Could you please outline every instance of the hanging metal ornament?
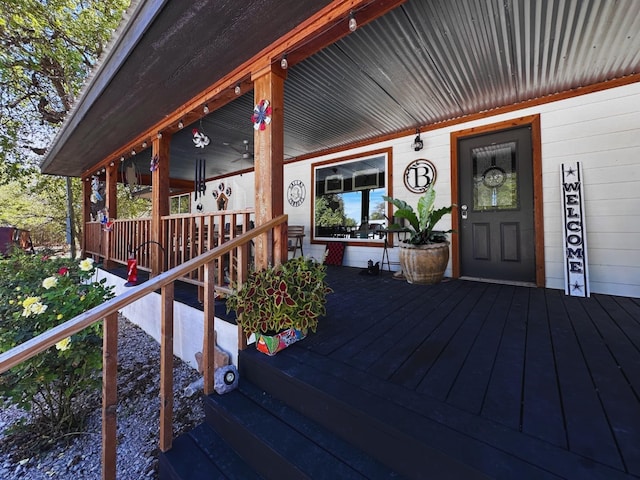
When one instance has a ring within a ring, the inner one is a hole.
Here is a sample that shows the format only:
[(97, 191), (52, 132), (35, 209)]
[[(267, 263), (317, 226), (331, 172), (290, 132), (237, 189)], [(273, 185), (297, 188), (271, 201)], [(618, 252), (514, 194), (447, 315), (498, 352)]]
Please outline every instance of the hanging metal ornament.
[[(195, 169), (194, 184), (195, 199), (197, 202), (199, 198), (203, 196), (206, 191), (206, 182), (205, 163), (205, 159), (196, 159)], [(198, 212), (202, 210), (202, 204), (199, 202), (197, 205)]]
[(200, 129), (194, 128), (192, 130), (193, 137), (193, 141), (196, 147), (204, 149), (210, 142), (210, 138), (204, 133), (202, 125), (202, 121), (200, 121)]
[(150, 170), (151, 172), (155, 172), (158, 168), (159, 164), (159, 158), (157, 154), (153, 156), (150, 163)]

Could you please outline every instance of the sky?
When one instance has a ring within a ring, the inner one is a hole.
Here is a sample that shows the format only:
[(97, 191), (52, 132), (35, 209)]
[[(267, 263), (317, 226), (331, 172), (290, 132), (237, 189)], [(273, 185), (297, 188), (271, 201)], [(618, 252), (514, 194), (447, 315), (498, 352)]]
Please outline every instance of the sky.
[[(354, 219), (358, 225), (360, 222), (361, 191), (341, 194), (344, 201), (346, 217)], [(383, 202), (382, 196), (386, 194), (384, 188), (371, 190), (370, 199), (370, 211), (374, 210), (376, 205)]]

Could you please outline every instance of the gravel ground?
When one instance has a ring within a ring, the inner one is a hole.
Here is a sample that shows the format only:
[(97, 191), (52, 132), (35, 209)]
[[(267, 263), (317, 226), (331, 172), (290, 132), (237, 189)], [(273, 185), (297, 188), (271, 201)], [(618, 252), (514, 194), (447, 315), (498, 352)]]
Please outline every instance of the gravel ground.
[[(118, 423), (117, 476), (118, 480), (138, 480), (144, 478), (158, 478), (159, 406), (159, 369), (160, 351), (158, 342), (122, 317), (119, 322), (118, 362)], [(71, 442), (60, 441), (49, 450), (38, 454), (26, 455), (20, 452), (17, 445), (6, 437), (5, 430), (26, 414), (12, 406), (0, 410), (0, 480), (27, 479), (31, 480), (70, 479), (101, 479), (101, 408), (96, 408), (88, 417), (85, 431), (73, 436)], [(177, 358), (174, 363), (174, 429), (175, 435), (188, 430), (204, 420), (201, 393), (188, 397), (184, 395), (184, 389), (199, 378), (198, 372)]]

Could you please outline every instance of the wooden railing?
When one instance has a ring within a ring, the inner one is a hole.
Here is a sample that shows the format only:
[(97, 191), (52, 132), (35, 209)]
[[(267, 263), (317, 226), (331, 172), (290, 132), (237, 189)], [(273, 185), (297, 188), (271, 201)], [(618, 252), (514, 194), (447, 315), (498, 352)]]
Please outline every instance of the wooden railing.
[[(108, 233), (111, 235), (109, 259), (119, 263), (126, 264), (131, 254), (135, 255), (138, 269), (145, 270), (150, 270), (151, 264), (151, 249), (156, 248), (151, 243), (151, 218), (140, 218), (138, 219), (116, 219), (111, 226), (112, 231)], [(162, 254), (162, 250), (158, 253)]]
[[(254, 224), (254, 209), (232, 211), (221, 211), (212, 213), (171, 215), (162, 217), (162, 237), (160, 243), (151, 240), (151, 218), (129, 219), (116, 219), (109, 225), (107, 233), (105, 225), (98, 222), (86, 223), (85, 242), (85, 254), (101, 257), (107, 261), (125, 264), (132, 255), (137, 259), (137, 269), (151, 271), (151, 255), (154, 250), (164, 258), (165, 270), (175, 267), (249, 230)], [(215, 266), (217, 283), (221, 286), (226, 280), (235, 281), (242, 273), (237, 270), (245, 271), (252, 259), (250, 245), (245, 248), (232, 251), (221, 264)], [(203, 267), (187, 274), (182, 280), (203, 287)]]
[[(0, 374), (54, 345), (61, 340), (103, 320), (103, 334), (102, 475), (103, 480), (112, 480), (116, 478), (116, 454), (117, 360), (118, 312), (123, 308), (157, 290), (161, 289), (160, 427), (159, 448), (164, 452), (171, 448), (173, 436), (173, 321), (174, 282), (195, 270), (203, 268), (204, 302), (204, 344), (203, 348), (204, 394), (213, 394), (214, 372), (214, 295), (214, 263), (220, 258), (258, 238), (267, 239), (266, 249), (273, 252), (272, 263), (277, 264), (286, 260), (287, 226), (287, 215), (282, 215), (262, 225), (228, 240), (194, 258), (139, 285), (112, 299), (0, 355)], [(239, 349), (246, 347), (244, 334), (238, 330)]]
[[(222, 211), (211, 213), (176, 215), (162, 217), (164, 237), (168, 247), (166, 252), (167, 266), (170, 269), (195, 257), (202, 253), (231, 240), (252, 228), (254, 221), (253, 209), (233, 211)], [(219, 286), (231, 282), (235, 282), (239, 277), (244, 275), (252, 261), (252, 244), (248, 243), (241, 248), (231, 250), (228, 255), (221, 259), (214, 265), (216, 282)], [(181, 280), (198, 285), (203, 286), (204, 266), (187, 274)]]
[(102, 248), (103, 233), (102, 224), (99, 222), (90, 222), (85, 224), (84, 241), (85, 239), (84, 251), (85, 255), (89, 256), (94, 255), (99, 256), (103, 256), (103, 246)]

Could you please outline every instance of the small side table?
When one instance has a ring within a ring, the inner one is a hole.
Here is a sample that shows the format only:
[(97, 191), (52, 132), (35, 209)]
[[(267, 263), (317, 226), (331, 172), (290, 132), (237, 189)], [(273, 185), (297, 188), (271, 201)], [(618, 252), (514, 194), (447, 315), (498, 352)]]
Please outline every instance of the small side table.
[(384, 229), (377, 231), (384, 235), (384, 244), (381, 264), (380, 268), (383, 269), (385, 264), (386, 264), (389, 272), (391, 272), (390, 264), (396, 265), (400, 265), (400, 262), (390, 262), (388, 251), (389, 243), (389, 234), (392, 233), (398, 234), (398, 238), (403, 240), (406, 239), (406, 234), (411, 232), (411, 229)]

